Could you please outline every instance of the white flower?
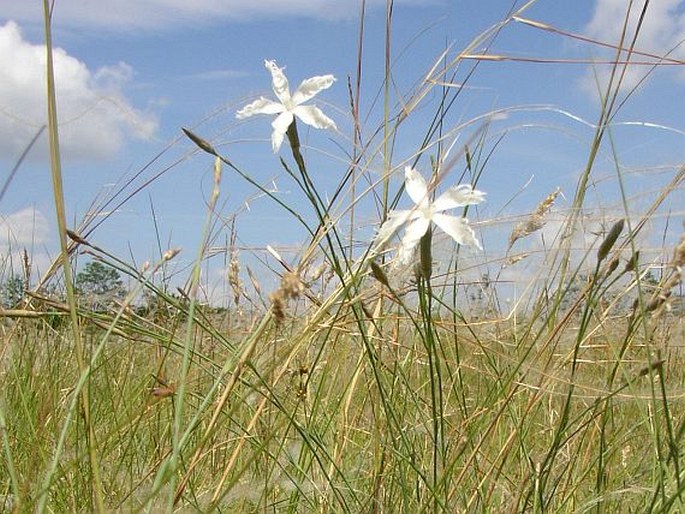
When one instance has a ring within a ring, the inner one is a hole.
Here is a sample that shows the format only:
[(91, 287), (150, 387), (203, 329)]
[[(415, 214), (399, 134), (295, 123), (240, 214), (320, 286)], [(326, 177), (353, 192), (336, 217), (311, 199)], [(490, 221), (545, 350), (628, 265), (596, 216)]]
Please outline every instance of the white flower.
[(386, 221), (381, 225), (376, 238), (379, 247), (384, 245), (398, 230), (401, 226), (406, 225), (405, 232), (400, 244), (397, 255), (399, 264), (408, 264), (412, 257), (416, 247), (433, 222), (457, 242), (462, 245), (472, 245), (481, 248), (474, 232), (470, 227), (466, 218), (447, 215), (442, 212), (451, 209), (484, 202), (485, 193), (474, 189), (469, 185), (460, 185), (450, 188), (431, 202), (427, 185), (425, 179), (414, 169), (407, 165), (405, 169), (405, 189), (416, 205), (413, 209), (391, 211)]
[(261, 97), (237, 112), (236, 117), (242, 119), (258, 114), (279, 114), (273, 122), (272, 145), (274, 152), (278, 152), (288, 128), (296, 116), (304, 123), (319, 129), (337, 129), (334, 121), (329, 118), (317, 107), (302, 104), (313, 97), (321, 91), (330, 87), (336, 79), (333, 75), (314, 76), (303, 81), (292, 95), (290, 94), (289, 83), (283, 72), (283, 68), (279, 68), (275, 61), (265, 60), (265, 66), (270, 72), (272, 76), (272, 88), (280, 103)]

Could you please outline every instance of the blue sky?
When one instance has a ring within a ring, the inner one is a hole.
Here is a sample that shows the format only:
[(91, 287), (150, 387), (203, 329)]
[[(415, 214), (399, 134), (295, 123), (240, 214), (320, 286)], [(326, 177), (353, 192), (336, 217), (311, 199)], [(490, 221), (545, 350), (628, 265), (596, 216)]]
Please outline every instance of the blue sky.
[[(62, 136), (63, 166), (68, 213), (74, 227), (86, 216), (93, 201), (119, 189), (121, 182), (144, 170), (128, 190), (182, 159), (122, 207), (89, 237), (129, 262), (158, 261), (159, 249), (151, 211), (154, 207), (161, 247), (183, 247), (180, 263), (189, 263), (195, 254), (211, 185), (211, 158), (193, 153), (194, 146), (181, 136), (180, 127), (192, 127), (261, 183), (274, 185), (285, 199), (299, 201), (270, 146), (270, 118), (262, 115), (240, 123), (234, 113), (258, 95), (273, 96), (263, 59), (274, 59), (283, 66), (293, 88), (304, 78), (331, 73), (339, 80), (312, 101), (337, 122), (339, 133), (300, 129), (321, 191), (332, 191), (345, 169), (345, 152), (350, 150), (351, 128), (346, 77), (355, 78), (360, 2), (356, 0), (185, 1), (113, 0), (103, 9), (101, 0), (56, 0), (53, 27)], [(500, 61), (481, 62), (446, 119), (448, 131), (475, 117), (500, 109), (506, 114), (491, 120), (488, 132), (491, 142), (504, 135), (479, 184), (489, 198), (476, 214), (496, 254), (498, 232), (486, 221), (524, 214), (558, 186), (570, 202), (576, 180), (587, 158), (592, 129), (572, 117), (595, 123), (600, 108), (592, 70), (602, 79), (607, 67), (584, 64), (542, 64)], [(616, 114), (615, 150), (637, 209), (666, 183), (685, 156), (681, 66), (659, 67)], [(502, 20), (524, 2), (495, 1), (406, 0), (394, 2), (392, 34), (393, 78), (392, 110), (414, 89), (447, 46), (451, 60), (480, 33)], [(44, 119), (42, 1), (0, 1), (0, 95), (0, 158), (6, 175)], [(41, 138), (17, 173), (0, 205), (3, 254), (9, 256), (27, 246), (39, 271), (44, 271), (57, 246), (45, 137)], [(285, 249), (303, 241), (304, 233), (265, 198), (256, 198), (254, 189), (226, 169), (220, 199), (225, 219), (249, 205), (236, 219), (241, 244), (257, 253), (241, 252), (246, 261), (262, 255), (266, 244)], [(609, 43), (616, 43), (628, 3), (622, 0), (537, 1), (521, 16)], [(611, 56), (602, 48), (512, 21), (502, 29), (489, 53), (526, 58), (591, 60)], [(367, 1), (360, 110), (368, 138), (381, 121), (383, 103), (376, 99), (382, 89), (386, 1)], [(685, 59), (685, 51), (676, 45), (685, 37), (685, 1), (661, 0), (650, 5), (638, 49)], [(400, 185), (402, 165), (415, 153), (436, 105), (437, 87), (400, 131), (392, 158)], [(591, 191), (609, 217), (619, 215), (615, 179)], [(616, 164), (607, 145), (598, 158), (594, 174), (598, 179), (615, 177)], [(676, 228), (682, 223), (682, 190), (669, 205)], [(635, 85), (648, 68), (635, 66), (627, 71), (626, 86)], [(373, 211), (363, 212), (359, 238), (373, 229)], [(475, 61), (463, 61), (456, 80), (462, 80)], [(223, 263), (218, 261), (209, 273), (221, 282)], [(381, 176), (381, 160), (374, 159), (368, 170)], [(465, 142), (480, 124), (458, 132)], [(665, 128), (629, 125), (625, 122), (644, 122)], [(285, 144), (279, 155), (289, 158)]]

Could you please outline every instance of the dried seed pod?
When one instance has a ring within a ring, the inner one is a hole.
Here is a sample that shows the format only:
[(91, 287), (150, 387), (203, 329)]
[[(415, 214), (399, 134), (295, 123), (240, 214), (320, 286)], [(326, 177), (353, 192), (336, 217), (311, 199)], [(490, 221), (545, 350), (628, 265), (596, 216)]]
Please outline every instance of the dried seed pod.
[(89, 245), (89, 243), (76, 232), (69, 229), (66, 230), (66, 235), (73, 241), (78, 244), (82, 244)]
[(371, 272), (375, 279), (385, 286), (389, 288), (389, 282), (387, 276), (379, 264), (372, 260), (370, 263)]
[(420, 244), (420, 258), (418, 271), (420, 276), (426, 280), (430, 280), (432, 273), (432, 268), (433, 264), (432, 259), (432, 230), (429, 228), (427, 232), (421, 237)]
[(625, 221), (623, 218), (613, 224), (606, 237), (600, 246), (598, 250), (597, 257), (598, 263), (602, 262), (606, 258), (610, 251), (613, 247), (624, 228)]
[(630, 258), (626, 264), (625, 269), (624, 267), (623, 273), (633, 272), (637, 267), (639, 260), (639, 255), (640, 253), (638, 249)]
[(217, 152), (211, 144), (204, 139), (198, 136), (192, 132), (188, 129), (182, 127), (182, 130), (186, 136), (194, 142), (198, 147), (204, 151), (213, 155), (217, 156)]
[(620, 260), (618, 257), (617, 257), (612, 260), (607, 269), (606, 274), (607, 277), (611, 275), (617, 268), (619, 264)]

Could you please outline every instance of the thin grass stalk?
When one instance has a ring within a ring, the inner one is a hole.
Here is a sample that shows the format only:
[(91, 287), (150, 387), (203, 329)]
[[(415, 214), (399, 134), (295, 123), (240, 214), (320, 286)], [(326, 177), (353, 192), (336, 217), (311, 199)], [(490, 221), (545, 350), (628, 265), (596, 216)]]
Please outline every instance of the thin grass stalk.
[[(66, 213), (63, 190), (57, 114), (56, 93), (52, 47), (51, 26), (52, 11), (48, 0), (43, 0), (44, 14), (44, 25), (46, 45), (46, 62), (48, 121), (51, 173), (61, 255), (62, 265), (70, 314), (71, 323), (79, 370), (82, 376), (86, 369), (84, 353), (81, 337), (77, 311), (77, 307), (71, 272), (67, 239)], [(104, 504), (98, 459), (97, 458), (95, 437), (91, 421), (88, 384), (86, 382), (81, 395), (80, 406), (85, 426), (90, 467), (90, 471), (93, 482), (91, 486), (96, 510), (100, 513), (104, 513)], [(45, 506), (46, 495), (41, 497), (39, 513)]]
[(444, 435), (444, 412), (442, 384), (441, 365), (437, 349), (437, 343), (432, 312), (432, 292), (429, 276), (422, 276), (419, 281), (419, 287), (418, 291), (423, 329), (420, 334), (428, 359), (428, 376), (430, 388), (430, 394), (432, 437), (432, 468), (430, 489), (432, 497), (433, 509), (437, 513), (439, 505), (438, 485), (441, 481), (441, 475), (444, 469), (445, 444)]
[(14, 510), (17, 512), (22, 512), (23, 498), (21, 492), (20, 485), (12, 454), (12, 448), (9, 440), (6, 420), (4, 412), (4, 407), (0, 404), (0, 435), (4, 452), (6, 467), (10, 476), (12, 494), (14, 499)]
[[(287, 130), (287, 134), (289, 141), (292, 154), (300, 173), (300, 180), (294, 177), (314, 208), (320, 224), (320, 229), (323, 229), (327, 215), (327, 207), (318, 193), (308, 173), (304, 159), (301, 152), (301, 148), (298, 130), (296, 120), (293, 120)], [(293, 176), (284, 161), (282, 163), (288, 172)]]
[[(299, 136), (296, 122), (294, 119), (287, 131), (292, 153), (300, 172), (301, 183), (300, 185), (313, 207), (319, 221), (319, 226), (315, 234), (323, 236), (328, 244), (330, 252), (329, 256), (331, 263), (339, 278), (342, 280), (351, 260), (347, 259), (343, 244), (335, 225), (331, 223), (331, 218), (329, 214), (329, 207), (323, 201), (309, 175), (301, 150)], [(345, 263), (345, 269), (341, 265), (340, 258), (338, 255), (338, 250)], [(335, 246), (330, 234), (332, 231), (335, 241)], [(283, 166), (288, 169), (284, 161), (282, 161)], [(313, 239), (312, 244), (316, 244)]]
[[(620, 56), (624, 49), (623, 44), (627, 35), (629, 16), (631, 9), (627, 8), (623, 23), (622, 30), (616, 52), (615, 64), (611, 69), (610, 76), (605, 91), (601, 92), (601, 101), (599, 118), (586, 164), (578, 183), (572, 204), (573, 208), (565, 229), (565, 237), (570, 236), (575, 227), (576, 221), (580, 215), (592, 169), (610, 121), (615, 114), (614, 109), (628, 65), (631, 56), (639, 33), (644, 16), (644, 9), (639, 23), (635, 30), (628, 53), (628, 58), (624, 64), (623, 71), (615, 83), (617, 73), (620, 60)], [(570, 260), (568, 254), (570, 247), (562, 261), (562, 268), (561, 277), (565, 277), (568, 264)], [(645, 10), (650, 0), (646, 0), (644, 6)]]
[[(613, 114), (613, 108), (619, 93), (622, 82), (622, 75), (614, 86), (614, 80), (617, 74), (618, 64), (612, 67), (606, 91), (602, 96), (599, 118), (586, 164), (578, 183), (573, 201), (573, 207), (564, 231), (564, 239), (569, 240), (581, 211), (590, 177), (598, 153), (610, 120)], [(584, 334), (582, 328), (578, 333), (571, 373), (571, 379), (561, 417), (554, 440), (548, 452), (541, 470), (539, 494), (541, 495), (538, 499), (543, 507), (547, 505), (547, 501), (551, 502), (553, 495), (546, 501), (543, 496), (546, 491), (547, 480), (552, 472), (554, 463), (558, 454), (558, 445), (562, 438), (562, 434), (566, 429), (575, 386), (573, 379), (578, 348)], [(570, 245), (565, 251), (561, 263), (560, 277), (563, 279), (567, 274), (567, 270), (570, 263)], [(627, 10), (620, 42), (618, 47), (622, 49), (628, 25), (628, 16), (629, 10)], [(561, 305), (561, 287), (555, 301), (556, 309)], [(641, 26), (637, 26), (631, 47), (634, 45)], [(621, 50), (617, 50), (616, 62), (618, 59)], [(584, 316), (587, 322), (587, 305)]]
[(191, 459), (186, 475), (178, 486), (175, 495), (175, 502), (179, 501), (192, 472), (202, 456), (202, 452), (206, 443), (214, 432), (224, 408), (231, 394), (238, 383), (243, 372), (259, 343), (261, 337), (274, 318), (269, 310), (262, 319), (251, 336), (245, 343), (245, 347), (236, 361), (229, 361), (225, 364), (214, 383), (205, 396), (195, 415), (188, 425), (182, 440), (182, 447), (190, 437), (198, 424), (201, 417), (211, 402), (229, 371), (232, 364), (233, 366), (229, 380), (217, 402), (212, 416), (195, 449), (195, 453)]
[(364, 41), (364, 29), (366, 10), (366, 0), (362, 0), (360, 6), (357, 50), (355, 91), (353, 96), (350, 84), (350, 95), (352, 103), (353, 132), (352, 151), (352, 157), (351, 161), (353, 164), (350, 175), (351, 182), (350, 193), (350, 201), (351, 205), (350, 214), (350, 232), (349, 241), (350, 253), (349, 260), (353, 259), (355, 224), (356, 184), (356, 174), (357, 168), (356, 164), (359, 158), (363, 154), (360, 152), (361, 140), (361, 129), (359, 115), (361, 96), (362, 70)]
[(391, 73), (391, 35), (393, 4), (393, 0), (386, 0), (385, 39), (383, 97), (383, 165), (384, 174), (383, 187), (381, 201), (381, 224), (386, 220), (389, 210), (389, 197), (391, 160), (390, 139), (390, 95)]
[(298, 212), (288, 205), (271, 191), (267, 189), (252, 178), (245, 172), (236, 166), (227, 158), (219, 154), (216, 149), (205, 140), (198, 136), (188, 129), (183, 128), (183, 131), (199, 148), (209, 154), (220, 158), (223, 163), (241, 176), (241, 177), (267, 197), (275, 202), (298, 221), (306, 229), (310, 236), (314, 236), (315, 232)]
[[(612, 131), (609, 127), (607, 131), (609, 141), (616, 164), (615, 169), (625, 217), (621, 219), (613, 225), (600, 245), (597, 252), (597, 264), (593, 281), (598, 278), (600, 264), (608, 255), (626, 224), (628, 225), (630, 243), (632, 247), (633, 255), (636, 250), (633, 237), (628, 206), (627, 195), (615, 145)], [(609, 399), (603, 403), (599, 422), (599, 437), (597, 453), (597, 468), (595, 484), (595, 493), (598, 499), (604, 495), (607, 482), (607, 465), (606, 461), (610, 450), (607, 439), (608, 425), (614, 420), (613, 402)], [(632, 338), (632, 334), (627, 332), (622, 346), (623, 350), (617, 354), (615, 364), (607, 382), (607, 390), (611, 391), (619, 367), (628, 348), (628, 343)], [(659, 431), (657, 427), (655, 434), (659, 448)], [(646, 337), (647, 329), (646, 322), (642, 324)], [(638, 281), (638, 289), (640, 286), (640, 281)]]
[(183, 427), (183, 419), (185, 407), (185, 399), (188, 375), (190, 370), (193, 341), (193, 327), (195, 323), (195, 311), (197, 304), (197, 291), (199, 286), (202, 262), (209, 236), (209, 230), (215, 215), (214, 209), (220, 193), (221, 169), (221, 159), (217, 156), (214, 163), (214, 180), (212, 194), (208, 205), (206, 218), (203, 228), (191, 277), (191, 284), (190, 301), (179, 381), (176, 398), (172, 437), (172, 451), (169, 457), (161, 468), (155, 479), (155, 487), (168, 480), (169, 493), (167, 505), (171, 513), (176, 500), (176, 486), (178, 479), (178, 469), (183, 448), (182, 442), (184, 438)]
[[(654, 372), (650, 366), (649, 371), (652, 396), (652, 403), (655, 413), (661, 413), (663, 408), (663, 416), (666, 432), (665, 436), (668, 440), (668, 447), (672, 448), (677, 446), (663, 372), (658, 372), (658, 385), (653, 374)], [(621, 167), (617, 164), (615, 168), (626, 222), (629, 232), (628, 244), (630, 245), (631, 254), (635, 255), (638, 250), (635, 245), (635, 239), (631, 221), (627, 194)], [(617, 356), (616, 363), (609, 377), (609, 391), (612, 386), (618, 370), (618, 366), (622, 359), (628, 345), (624, 343), (622, 350)], [(679, 452), (675, 452), (673, 462), (676, 485), (680, 489), (681, 481), (681, 474)], [(660, 423), (655, 423), (655, 445), (658, 452), (663, 447)], [(651, 341), (647, 317), (639, 316), (642, 321), (640, 325), (645, 341)], [(615, 163), (619, 162), (616, 148), (612, 132), (608, 132)], [(635, 269), (638, 292), (638, 299), (642, 298), (642, 282), (639, 278), (639, 271)], [(608, 419), (609, 410), (608, 403), (605, 407), (605, 414), (602, 418), (602, 434)], [(662, 466), (660, 476), (662, 483), (666, 481), (666, 466)], [(627, 332), (626, 341), (633, 335)], [(650, 348), (648, 358), (652, 359), (652, 352)], [(637, 229), (641, 228), (642, 224), (638, 224)], [(632, 327), (631, 322), (627, 326)]]
[(46, 128), (46, 125), (42, 125), (39, 129), (24, 150), (13, 167), (4, 183), (0, 192), (0, 202), (3, 199), (14, 177), (31, 149), (35, 144)]
[(93, 351), (89, 363), (80, 374), (67, 409), (65, 419), (56, 444), (51, 463), (45, 475), (37, 496), (38, 500), (36, 511), (41, 513), (45, 510), (51, 486), (60, 464), (61, 457), (67, 437), (70, 424), (84, 391), (87, 389), (92, 371), (98, 362), (106, 343), (115, 332), (117, 326), (127, 307), (143, 286), (139, 286), (130, 292), (115, 316), (107, 327), (100, 341)]

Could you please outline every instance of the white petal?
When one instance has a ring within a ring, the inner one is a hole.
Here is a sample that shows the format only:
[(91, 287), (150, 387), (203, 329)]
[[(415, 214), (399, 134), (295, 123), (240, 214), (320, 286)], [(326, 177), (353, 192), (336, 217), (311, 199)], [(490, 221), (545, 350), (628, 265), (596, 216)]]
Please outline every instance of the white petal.
[(285, 109), (283, 105), (263, 97), (260, 98), (249, 104), (244, 107), (235, 114), (238, 119), (243, 119), (258, 114), (277, 114), (283, 112)]
[(475, 233), (468, 224), (468, 220), (464, 218), (460, 218), (439, 213), (435, 213), (432, 218), (436, 225), (453, 238), (458, 243), (462, 245), (472, 245), (481, 248), (480, 242), (476, 239)]
[(430, 226), (430, 220), (423, 217), (419, 217), (410, 222), (407, 226), (400, 246), (400, 251), (408, 251), (417, 245)]
[(416, 250), (419, 244), (415, 243), (410, 246), (402, 245), (398, 248), (395, 267), (403, 267), (407, 266), (412, 263), (415, 259)]
[(272, 133), (272, 146), (274, 153), (278, 152), (288, 128), (294, 119), (292, 113), (285, 111), (280, 114), (272, 123), (273, 132)]
[(405, 188), (411, 199), (418, 205), (422, 204), (427, 199), (427, 186), (423, 177), (414, 169), (409, 166), (405, 166)]
[(289, 88), (289, 84), (287, 79), (283, 72), (283, 68), (278, 67), (275, 61), (271, 61), (265, 60), (265, 66), (270, 72), (272, 76), (272, 87), (274, 92), (277, 97), (283, 104), (288, 105), (291, 99)]
[(321, 129), (337, 129), (336, 124), (329, 118), (318, 108), (314, 106), (303, 106), (301, 105), (296, 107), (291, 111), (306, 124)]
[(415, 219), (408, 224), (398, 250), (397, 257), (402, 264), (406, 264), (413, 258), (414, 251), (421, 239), (428, 229), (431, 221), (423, 217), (420, 217)]
[(380, 247), (384, 245), (399, 229), (403, 225), (408, 221), (411, 215), (411, 211), (401, 210), (397, 211), (391, 211), (388, 215), (388, 217), (380, 227), (375, 238), (374, 243)]
[(469, 185), (460, 185), (455, 187), (450, 188), (437, 198), (433, 204), (434, 211), (442, 211), (467, 205), (481, 203), (485, 198), (485, 193), (479, 190), (475, 190)]
[(292, 96), (292, 101), (295, 105), (299, 105), (312, 98), (321, 91), (330, 87), (336, 80), (333, 75), (324, 75), (322, 76), (317, 76), (304, 80), (299, 86)]

